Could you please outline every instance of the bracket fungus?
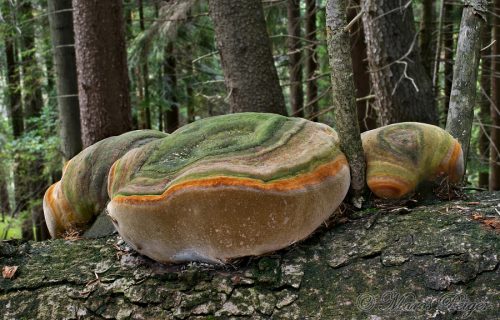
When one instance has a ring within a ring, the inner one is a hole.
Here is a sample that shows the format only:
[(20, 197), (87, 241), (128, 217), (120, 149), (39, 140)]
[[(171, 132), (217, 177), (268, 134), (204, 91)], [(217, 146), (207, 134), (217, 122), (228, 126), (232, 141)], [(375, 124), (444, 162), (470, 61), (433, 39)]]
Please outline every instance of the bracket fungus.
[(142, 146), (154, 140), (165, 137), (165, 133), (152, 130), (138, 130), (105, 139), (85, 149), (69, 161), (64, 168), (61, 180), (49, 187), (44, 196), (43, 206), (46, 223), (50, 233), (53, 238), (62, 236), (66, 231), (74, 229), (85, 229), (105, 207), (109, 199), (107, 192), (107, 178), (109, 170), (113, 163), (128, 151)]
[(108, 179), (108, 190), (111, 200), (107, 207), (109, 214), (121, 236), (138, 251), (160, 262), (201, 261), (219, 263), (243, 256), (258, 255), (283, 248), (310, 235), (340, 204), (349, 189), (350, 175), (346, 158), (340, 150), (336, 133), (330, 127), (298, 118), (289, 118), (273, 114), (244, 113), (214, 117), (198, 121), (183, 127), (167, 137), (130, 151), (113, 164)]
[(361, 136), (367, 164), (367, 184), (371, 191), (380, 198), (391, 199), (397, 199), (402, 198), (410, 194), (424, 181), (435, 181), (441, 178), (447, 178), (450, 183), (458, 183), (464, 174), (464, 165), (462, 149), (458, 141), (447, 132), (439, 127), (422, 123), (406, 122), (386, 126), (365, 132)]
[[(161, 262), (201, 261), (215, 263), (223, 263), (239, 257), (259, 255), (281, 249), (307, 237), (336, 210), (348, 192), (350, 181), (349, 164), (340, 149), (336, 132), (326, 125), (301, 119), (261, 113), (240, 113), (209, 118), (186, 125), (170, 135), (151, 130), (135, 131), (106, 139), (84, 150), (66, 165), (62, 179), (47, 190), (44, 199), (44, 212), (51, 236), (56, 237), (71, 228), (85, 229), (106, 206), (111, 220), (123, 239), (139, 252)], [(445, 131), (436, 126), (410, 122), (390, 125), (363, 133), (361, 137), (367, 163), (367, 185), (377, 197), (393, 199), (409, 196), (423, 181), (434, 181), (444, 176), (451, 182), (459, 182), (464, 172), (463, 154), (459, 143)]]

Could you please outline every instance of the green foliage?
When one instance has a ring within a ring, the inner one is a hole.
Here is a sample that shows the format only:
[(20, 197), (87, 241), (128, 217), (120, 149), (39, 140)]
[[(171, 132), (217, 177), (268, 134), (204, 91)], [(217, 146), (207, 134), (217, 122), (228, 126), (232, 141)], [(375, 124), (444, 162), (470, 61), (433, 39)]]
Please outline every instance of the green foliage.
[(26, 218), (25, 216), (21, 217), (13, 217), (7, 216), (3, 219), (4, 220), (0, 219), (0, 240), (15, 239), (20, 239), (22, 236), (22, 223)]

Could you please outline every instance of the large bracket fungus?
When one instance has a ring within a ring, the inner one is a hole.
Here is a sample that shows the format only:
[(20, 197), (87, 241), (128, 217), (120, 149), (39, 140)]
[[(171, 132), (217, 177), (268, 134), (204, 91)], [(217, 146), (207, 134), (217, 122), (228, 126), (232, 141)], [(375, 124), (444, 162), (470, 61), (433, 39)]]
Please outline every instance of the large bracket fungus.
[(46, 223), (52, 237), (59, 237), (69, 230), (81, 230), (87, 227), (105, 207), (109, 199), (106, 188), (108, 172), (113, 163), (128, 151), (142, 146), (154, 140), (165, 137), (165, 133), (152, 130), (138, 130), (105, 139), (85, 149), (69, 161), (64, 168), (61, 180), (53, 185), (46, 191), (43, 201), (43, 205)]
[(108, 189), (111, 201), (108, 206), (108, 212), (121, 236), (138, 251), (160, 262), (206, 261), (219, 263), (242, 256), (257, 255), (283, 248), (310, 235), (340, 204), (349, 189), (350, 175), (346, 158), (340, 150), (336, 133), (328, 126), (297, 118), (289, 118), (272, 114), (244, 113), (209, 118), (189, 124), (167, 137), (131, 151), (115, 162), (110, 171)]
[(410, 195), (423, 181), (435, 181), (440, 178), (446, 178), (451, 183), (457, 183), (462, 178), (464, 171), (464, 165), (462, 149), (458, 141), (447, 132), (439, 127), (421, 123), (408, 122), (389, 125), (362, 133), (362, 141), (367, 163), (367, 183), (371, 191), (380, 198), (391, 199), (398, 199)]
[[(283, 248), (308, 236), (337, 209), (349, 190), (350, 174), (346, 158), (340, 150), (336, 132), (328, 126), (298, 118), (289, 118), (273, 114), (241, 113), (204, 119), (185, 126), (170, 135), (152, 131), (137, 131), (106, 139), (84, 150), (69, 162), (60, 181), (49, 188), (44, 199), (44, 210), (48, 226), (53, 238), (72, 228), (85, 228), (107, 206), (109, 215), (120, 235), (136, 250), (160, 262), (202, 261), (220, 263), (243, 256), (259, 255)], [(435, 126), (418, 123), (399, 123), (362, 133), (362, 139), (367, 165), (367, 182), (370, 189), (381, 198), (400, 198), (408, 196), (423, 182), (445, 177), (451, 182), (459, 182), (464, 170), (462, 150), (459, 143), (445, 131)]]

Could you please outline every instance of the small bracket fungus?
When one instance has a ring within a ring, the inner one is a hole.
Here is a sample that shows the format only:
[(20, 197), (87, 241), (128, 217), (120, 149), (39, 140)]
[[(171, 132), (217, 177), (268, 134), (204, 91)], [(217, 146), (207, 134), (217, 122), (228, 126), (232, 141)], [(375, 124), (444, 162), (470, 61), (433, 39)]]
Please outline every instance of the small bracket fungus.
[(138, 130), (105, 139), (85, 149), (69, 161), (64, 168), (61, 180), (53, 185), (46, 191), (43, 201), (43, 207), (47, 226), (52, 237), (60, 237), (67, 231), (73, 229), (80, 230), (86, 228), (105, 207), (109, 199), (107, 192), (107, 175), (112, 164), (129, 150), (140, 147), (154, 140), (165, 137), (165, 133), (152, 130)]
[(121, 236), (138, 251), (158, 261), (165, 262), (203, 261), (219, 263), (243, 256), (258, 255), (283, 248), (308, 236), (338, 207), (349, 189), (350, 175), (346, 159), (340, 150), (336, 133), (328, 126), (297, 118), (289, 118), (273, 114), (241, 113), (204, 119), (183, 127), (167, 137), (130, 151), (113, 164), (108, 179), (108, 190), (111, 200), (108, 206), (108, 212)]
[(458, 183), (464, 172), (464, 166), (462, 150), (457, 140), (444, 130), (436, 126), (420, 123), (409, 122), (393, 124), (362, 133), (363, 147), (367, 163), (367, 183), (371, 191), (380, 198), (391, 199), (396, 199), (404, 197), (410, 194), (424, 181), (434, 181), (441, 177), (447, 177), (450, 183)]

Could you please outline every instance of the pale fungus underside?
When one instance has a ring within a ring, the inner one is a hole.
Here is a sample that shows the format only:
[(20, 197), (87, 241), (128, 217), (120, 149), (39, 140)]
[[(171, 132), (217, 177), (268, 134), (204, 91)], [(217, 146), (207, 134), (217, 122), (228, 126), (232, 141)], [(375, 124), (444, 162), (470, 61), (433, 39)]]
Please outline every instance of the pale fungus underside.
[[(349, 167), (345, 156), (340, 150), (337, 134), (328, 126), (298, 118), (289, 118), (273, 114), (251, 113), (240, 113), (204, 119), (185, 126), (170, 135), (149, 131), (130, 133), (107, 139), (85, 150), (70, 161), (65, 170), (62, 180), (48, 189), (44, 201), (44, 209), (52, 236), (59, 236), (71, 227), (85, 225), (107, 205), (108, 213), (121, 236), (136, 250), (160, 262), (200, 261), (222, 263), (243, 256), (260, 255), (286, 247), (309, 236), (320, 224), (332, 215), (347, 194), (350, 182)], [(362, 138), (367, 164), (367, 184), (377, 196), (384, 198), (400, 198), (410, 195), (421, 182), (447, 176), (452, 183), (458, 181), (463, 173), (462, 152), (459, 143), (441, 128), (418, 123), (400, 123), (363, 133)]]

